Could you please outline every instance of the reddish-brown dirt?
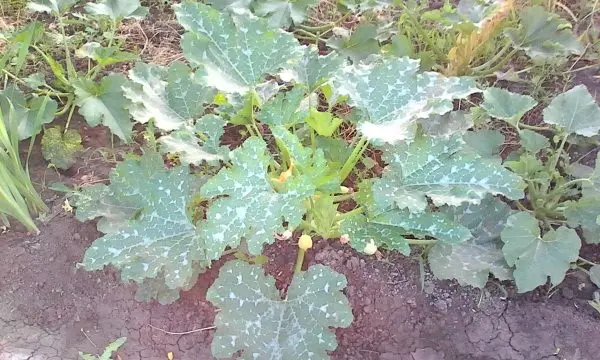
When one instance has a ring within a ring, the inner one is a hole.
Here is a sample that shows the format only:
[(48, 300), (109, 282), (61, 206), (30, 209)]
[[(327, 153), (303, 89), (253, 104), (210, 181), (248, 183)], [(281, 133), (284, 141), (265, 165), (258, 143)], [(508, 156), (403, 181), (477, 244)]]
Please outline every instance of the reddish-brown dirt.
[[(508, 300), (497, 285), (490, 284), (485, 292), (459, 286), (453, 282), (432, 280), (427, 274), (421, 290), (418, 262), (398, 255), (392, 255), (382, 261), (358, 255), (345, 245), (321, 240), (309, 254), (307, 262), (327, 264), (348, 277), (348, 286), (345, 291), (352, 305), (355, 319), (350, 328), (336, 330), (339, 345), (332, 359), (399, 360), (526, 360), (548, 359), (591, 360), (599, 358), (600, 317), (587, 303), (595, 289), (584, 276), (573, 272), (557, 290), (517, 296), (509, 284), (503, 284), (508, 292)], [(79, 351), (96, 353), (108, 343), (123, 335), (129, 338), (117, 355), (123, 360), (167, 359), (167, 353), (172, 351), (175, 359), (212, 359), (209, 347), (214, 331), (208, 330), (176, 335), (161, 331), (183, 332), (212, 326), (216, 309), (203, 298), (207, 289), (212, 283), (222, 262), (215, 263), (210, 271), (202, 276), (194, 288), (186, 293), (175, 304), (139, 303), (134, 300), (134, 286), (120, 283), (118, 273), (110, 269), (98, 272), (87, 272), (76, 267), (86, 249), (99, 235), (93, 222), (81, 223), (62, 209), (63, 196), (46, 189), (43, 193), (53, 211), (40, 226), (41, 234), (33, 235), (19, 232), (18, 226), (0, 237), (0, 360), (43, 360), (76, 359)], [(35, 181), (42, 185), (58, 180), (71, 184), (104, 179), (111, 165), (94, 150), (87, 150), (73, 170), (60, 176), (53, 170), (48, 170), (42, 161), (32, 164)], [(270, 259), (265, 271), (276, 277), (279, 286), (284, 287), (289, 280), (296, 252), (291, 244), (280, 241), (265, 250)], [(107, 130), (80, 128), (84, 134), (84, 146), (97, 149), (110, 143)], [(41, 159), (40, 154), (33, 154), (33, 159)]]

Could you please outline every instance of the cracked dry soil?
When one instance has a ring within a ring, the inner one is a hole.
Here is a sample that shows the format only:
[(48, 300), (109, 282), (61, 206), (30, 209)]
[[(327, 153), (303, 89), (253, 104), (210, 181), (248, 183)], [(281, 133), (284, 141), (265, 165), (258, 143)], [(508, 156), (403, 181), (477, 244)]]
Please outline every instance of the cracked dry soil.
[[(321, 240), (310, 253), (309, 262), (326, 264), (345, 274), (349, 282), (346, 292), (353, 306), (355, 320), (350, 328), (336, 330), (339, 345), (332, 359), (404, 360), (521, 360), (552, 359), (587, 360), (600, 359), (600, 344), (597, 340), (600, 328), (600, 319), (584, 301), (594, 287), (582, 277), (571, 276), (554, 296), (514, 296), (509, 288), (509, 300), (503, 300), (493, 284), (488, 287), (490, 294), (481, 298), (478, 290), (463, 288), (452, 282), (440, 282), (426, 278), (424, 290), (420, 289), (418, 264), (406, 258), (391, 256), (388, 263), (360, 257), (343, 245)], [(85, 250), (98, 235), (94, 223), (81, 224), (70, 215), (62, 212), (59, 202), (53, 207), (58, 214), (49, 224), (42, 227), (40, 235), (27, 235), (14, 232), (0, 236), (0, 360), (43, 360), (76, 359), (78, 351), (92, 352), (123, 335), (129, 339), (118, 353), (121, 359), (167, 359), (167, 352), (173, 352), (175, 359), (212, 359), (210, 352), (211, 330), (181, 335), (167, 334), (150, 326), (178, 332), (211, 326), (216, 311), (203, 297), (223, 262), (216, 263), (176, 304), (139, 303), (134, 300), (134, 286), (120, 283), (117, 273), (110, 269), (98, 272), (87, 272), (76, 268)], [(279, 242), (267, 248), (270, 261), (266, 268), (282, 288), (289, 280), (295, 252), (290, 243)]]

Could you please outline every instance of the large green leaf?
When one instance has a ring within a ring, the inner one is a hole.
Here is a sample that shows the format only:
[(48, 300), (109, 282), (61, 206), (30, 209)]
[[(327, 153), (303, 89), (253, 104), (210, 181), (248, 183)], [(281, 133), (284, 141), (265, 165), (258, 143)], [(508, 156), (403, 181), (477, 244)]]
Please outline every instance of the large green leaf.
[(460, 138), (456, 137), (449, 140), (437, 139), (429, 137), (419, 137), (409, 144), (403, 143), (384, 149), (383, 160), (390, 165), (382, 178), (375, 181), (373, 189), (376, 206), (381, 210), (396, 206), (414, 211), (423, 211), (427, 205), (427, 197), (431, 198), (435, 205), (460, 205), (464, 202), (477, 203), (487, 194), (501, 194), (511, 199), (523, 198), (524, 185), (520, 178), (500, 165), (478, 157), (470, 151), (461, 152), (463, 146)]
[(340, 226), (340, 232), (349, 236), (349, 244), (358, 251), (364, 252), (367, 245), (372, 242), (378, 247), (384, 246), (386, 249), (398, 251), (406, 256), (410, 256), (410, 248), (408, 243), (404, 237), (407, 233), (404, 229), (398, 227), (369, 222), (364, 215), (358, 214), (343, 219)]
[(323, 84), (328, 82), (333, 74), (340, 69), (345, 59), (333, 52), (324, 56), (319, 56), (319, 51), (316, 47), (307, 46), (304, 50), (304, 55), (293, 70), (292, 73), (292, 78), (295, 78), (299, 83), (307, 85), (310, 91), (313, 91)]
[(95, 15), (103, 15), (108, 17), (115, 22), (124, 19), (135, 19), (139, 20), (146, 16), (149, 12), (148, 8), (141, 5), (139, 0), (98, 0), (98, 3), (89, 3), (85, 6), (85, 10), (89, 13)]
[(545, 149), (550, 147), (550, 143), (547, 137), (536, 132), (528, 129), (524, 129), (519, 131), (520, 141), (521, 145), (527, 150), (536, 155), (540, 150)]
[(274, 243), (274, 234), (284, 232), (282, 222), (286, 221), (289, 227), (296, 228), (305, 213), (301, 202), (313, 193), (316, 187), (302, 177), (298, 182), (294, 177), (286, 182), (280, 192), (276, 192), (270, 184), (267, 168), (271, 157), (267, 154), (267, 146), (262, 139), (251, 137), (231, 153), (231, 168), (224, 168), (201, 188), (201, 195), (206, 198), (216, 198), (207, 211), (207, 220), (201, 225), (201, 231), (207, 239), (207, 254), (209, 259), (219, 259), (226, 246), (238, 246), (243, 238), (247, 241), (250, 254), (259, 255), (262, 251), (264, 244)]
[(474, 149), (477, 154), (484, 158), (489, 159), (499, 158), (500, 150), (500, 146), (506, 141), (504, 136), (499, 130), (485, 129), (475, 131), (471, 131), (467, 132), (463, 135), (463, 139), (468, 146)]
[(239, 261), (232, 261), (223, 266), (217, 279), (207, 292), (206, 298), (220, 309), (215, 319), (217, 329), (211, 346), (213, 355), (217, 357), (231, 357), (238, 351), (242, 351), (240, 359), (292, 359), (323, 360), (329, 358), (327, 351), (333, 351), (337, 346), (335, 335), (328, 327), (348, 327), (354, 319), (349, 302), (341, 291), (346, 285), (346, 277), (322, 265), (313, 265), (304, 273), (295, 275), (284, 299), (275, 286), (275, 278), (264, 275), (263, 269), (257, 265), (252, 265)]
[[(78, 207), (78, 218), (88, 218), (94, 215), (105, 216), (104, 211), (110, 211), (118, 206), (131, 216), (126, 224), (120, 219), (115, 230), (96, 240), (85, 253), (82, 265), (86, 270), (99, 270), (110, 263), (121, 270), (121, 277), (124, 281), (131, 280), (141, 284), (145, 279), (163, 276), (165, 284), (170, 290), (188, 286), (189, 280), (197, 274), (193, 263), (206, 264), (204, 239), (198, 232), (189, 217), (186, 209), (192, 197), (195, 179), (189, 172), (188, 167), (180, 167), (169, 170), (164, 168), (162, 157), (154, 153), (146, 153), (140, 161), (128, 160), (121, 163), (111, 173), (110, 178), (111, 182), (109, 188), (84, 188), (82, 192), (84, 197), (84, 215)], [(109, 205), (103, 197), (95, 199), (100, 208), (90, 211), (90, 195), (109, 196)], [(129, 211), (135, 207), (134, 213)], [(105, 223), (105, 229), (110, 227)]]
[(291, 34), (285, 33), (277, 29), (270, 29), (264, 20), (247, 17), (239, 17), (234, 20), (229, 14), (220, 12), (212, 7), (203, 4), (190, 2), (174, 5), (175, 12), (180, 23), (187, 32), (183, 35), (182, 44), (185, 57), (193, 64), (203, 66), (206, 73), (204, 77), (205, 82), (221, 91), (243, 93), (258, 85), (267, 73), (275, 73), (284, 68), (292, 68), (302, 55), (302, 48)]
[(63, 133), (60, 127), (53, 127), (45, 130), (41, 143), (42, 153), (45, 159), (52, 163), (56, 167), (62, 169), (69, 169), (75, 162), (75, 155), (84, 149), (81, 143), (82, 139), (80, 134), (76, 130), (70, 129)]
[(488, 195), (479, 205), (465, 204), (459, 207), (444, 206), (440, 211), (452, 217), (455, 222), (468, 228), (471, 232), (473, 238), (463, 243), (451, 245), (439, 242), (429, 251), (428, 258), (431, 270), (436, 277), (442, 279), (457, 279), (460, 284), (483, 288), (487, 282), (490, 272), (501, 280), (512, 279), (512, 270), (508, 267), (500, 246), (500, 234), (508, 218), (513, 212), (505, 203)]
[(46, 12), (55, 15), (59, 15), (66, 11), (74, 5), (78, 0), (30, 0), (27, 5), (30, 10), (40, 12)]
[(137, 63), (135, 67), (128, 73), (131, 81), (123, 86), (123, 93), (131, 102), (129, 110), (135, 120), (141, 123), (146, 123), (152, 119), (157, 127), (163, 130), (168, 131), (180, 128), (202, 115), (204, 111), (204, 104), (210, 102), (214, 94), (213, 90), (202, 85), (199, 75), (190, 72), (189, 68), (181, 63), (174, 63), (168, 69), (160, 66), (141, 63)]
[[(187, 126), (181, 129), (175, 131), (168, 135), (160, 137), (159, 141), (163, 152), (175, 153), (179, 155), (180, 161), (185, 164), (191, 164), (198, 165), (204, 161), (211, 163), (217, 162), (220, 160), (226, 160), (229, 152), (228, 148), (220, 145), (220, 139), (224, 132), (225, 121), (221, 118), (215, 115), (209, 114), (198, 120), (195, 127)], [(199, 138), (198, 134), (201, 134)]]
[(433, 137), (437, 137), (450, 138), (460, 133), (465, 133), (469, 128), (473, 127), (473, 119), (470, 113), (459, 110), (458, 111), (454, 111), (441, 115), (435, 114), (425, 119), (419, 121), (425, 133)]
[(520, 22), (519, 28), (510, 28), (505, 31), (508, 36), (512, 41), (515, 48), (524, 50), (531, 58), (538, 60), (545, 60), (573, 54), (580, 54), (585, 50), (571, 30), (571, 24), (556, 14), (548, 12), (541, 6), (535, 6), (523, 9), (519, 11)]
[(293, 24), (297, 24), (301, 23), (305, 20), (308, 8), (317, 4), (318, 0), (256, 0), (253, 6), (255, 14), (262, 17), (266, 17), (270, 26), (288, 28)]
[(379, 53), (380, 49), (379, 43), (376, 39), (377, 35), (377, 27), (370, 24), (360, 24), (353, 32), (347, 36), (339, 36), (333, 37), (327, 40), (327, 45), (337, 51), (344, 57), (349, 58), (356, 63), (366, 58), (370, 55)]
[(491, 87), (484, 90), (484, 101), (480, 106), (491, 116), (495, 118), (505, 120), (511, 124), (516, 125), (520, 119), (525, 113), (533, 108), (537, 103), (532, 97), (511, 92), (500, 88)]
[(129, 115), (125, 108), (125, 99), (121, 88), (126, 82), (125, 76), (118, 74), (112, 74), (103, 78), (99, 84), (87, 79), (81, 79), (74, 84), (75, 88), (75, 104), (79, 106), (79, 112), (85, 119), (90, 126), (95, 126), (102, 124), (108, 127), (112, 133), (116, 135), (124, 141), (129, 142), (132, 136), (132, 123)]
[[(36, 135), (41, 131), (42, 125), (47, 124), (53, 121), (55, 113), (57, 110), (57, 103), (48, 97), (33, 97), (27, 100), (17, 87), (10, 85), (0, 92), (0, 109), (5, 120), (11, 122), (9, 128), (14, 126), (17, 130), (19, 140), (23, 140)], [(11, 109), (15, 112), (10, 116)]]
[(405, 233), (420, 236), (431, 236), (436, 238), (442, 242), (453, 244), (464, 242), (470, 238), (471, 234), (467, 228), (452, 221), (447, 215), (437, 212), (423, 212), (413, 213), (406, 209), (402, 210), (391, 210), (376, 216), (369, 221), (381, 225), (397, 227), (403, 229)]
[(73, 207), (76, 207), (75, 217), (81, 222), (98, 218), (97, 227), (98, 231), (105, 233), (115, 233), (127, 228), (129, 226), (129, 222), (139, 210), (139, 205), (134, 197), (127, 196), (120, 187), (108, 186), (104, 184), (95, 184), (84, 187), (81, 192), (77, 193), (71, 198)]
[(570, 165), (567, 169), (567, 173), (576, 178), (581, 179), (582, 193), (582, 198), (593, 198), (600, 199), (600, 152), (596, 154), (595, 167), (590, 167), (577, 162)]
[(359, 122), (358, 127), (362, 134), (369, 139), (381, 142), (392, 143), (413, 138), (416, 125), (416, 120), (426, 118), (434, 114), (443, 114), (453, 109), (452, 100), (463, 98), (478, 91), (471, 79), (465, 78), (448, 78), (436, 73), (431, 72), (419, 73), (419, 61), (406, 58), (387, 58), (368, 65), (357, 65), (344, 68), (335, 75), (335, 84), (340, 92), (349, 96), (352, 104), (365, 113), (366, 117)]
[(207, 263), (201, 262), (195, 262), (192, 267), (192, 275), (186, 279), (186, 283), (178, 288), (174, 289), (169, 288), (165, 282), (164, 276), (161, 272), (157, 278), (146, 278), (142, 283), (138, 283), (137, 290), (135, 296), (135, 300), (141, 302), (149, 302), (156, 299), (162, 305), (170, 304), (178, 300), (180, 296), (180, 291), (187, 291), (194, 287), (200, 274), (207, 270)]
[(258, 120), (270, 126), (284, 126), (289, 127), (304, 120), (305, 115), (303, 111), (300, 110), (300, 105), (305, 97), (305, 89), (299, 85), (287, 92), (281, 92), (264, 104), (257, 116)]
[(579, 85), (555, 97), (549, 105), (543, 110), (544, 122), (556, 125), (568, 133), (573, 133), (588, 137), (597, 135), (600, 130), (600, 108), (593, 97), (584, 85)]
[(600, 198), (596, 197), (586, 197), (585, 195), (577, 201), (570, 201), (566, 203), (564, 214), (567, 219), (568, 225), (575, 228), (581, 226), (583, 233), (583, 237), (586, 242), (590, 244), (600, 244)]
[(534, 289), (538, 286), (546, 284), (549, 276), (553, 285), (559, 284), (564, 278), (566, 272), (569, 268), (570, 264), (578, 258), (581, 242), (575, 230), (560, 226), (557, 230), (550, 230), (542, 237), (537, 219), (525, 212), (520, 212), (509, 217), (505, 227), (501, 234), (501, 238), (504, 243), (502, 251), (508, 264), (516, 267), (513, 274), (519, 292), (526, 292)]

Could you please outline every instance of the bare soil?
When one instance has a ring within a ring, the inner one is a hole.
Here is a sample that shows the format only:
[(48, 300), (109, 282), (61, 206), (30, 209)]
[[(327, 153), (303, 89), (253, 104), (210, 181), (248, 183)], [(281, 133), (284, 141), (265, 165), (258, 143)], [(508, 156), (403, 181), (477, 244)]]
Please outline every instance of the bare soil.
[[(418, 261), (398, 255), (389, 255), (382, 261), (358, 255), (350, 248), (337, 242), (321, 240), (309, 253), (308, 262), (327, 264), (348, 277), (348, 286), (345, 291), (352, 304), (355, 319), (350, 328), (336, 330), (339, 345), (332, 359), (399, 360), (517, 360), (551, 359), (592, 360), (600, 358), (600, 343), (596, 340), (600, 330), (600, 316), (587, 303), (596, 288), (581, 273), (573, 273), (556, 289), (542, 289), (526, 295), (516, 295), (510, 284), (490, 284), (485, 291), (461, 287), (453, 282), (434, 280), (426, 273), (422, 290)], [(43, 360), (76, 359), (79, 351), (97, 353), (108, 343), (123, 335), (129, 338), (116, 357), (125, 360), (167, 359), (167, 353), (172, 351), (175, 359), (211, 359), (210, 345), (213, 330), (196, 331), (185, 334), (173, 334), (212, 326), (216, 309), (205, 300), (205, 292), (214, 280), (223, 261), (218, 262), (175, 304), (139, 303), (134, 300), (135, 286), (121, 283), (117, 272), (110, 268), (97, 272), (87, 272), (76, 267), (85, 250), (99, 235), (93, 222), (81, 223), (62, 208), (63, 196), (47, 189), (42, 192), (53, 211), (40, 225), (41, 235), (22, 233), (17, 226), (0, 237), (0, 360)], [(100, 128), (89, 129), (76, 120), (74, 125), (84, 134), (84, 146), (89, 149), (81, 155), (79, 162), (70, 172), (59, 174), (41, 162), (32, 164), (34, 179), (42, 186), (59, 180), (70, 185), (105, 180), (111, 165), (112, 152), (117, 154), (123, 149), (111, 150), (108, 130)], [(269, 260), (266, 271), (277, 279), (278, 286), (283, 289), (289, 282), (296, 251), (289, 242), (279, 241), (266, 249)], [(34, 153), (31, 159), (42, 159), (41, 154)], [(108, 155), (100, 156), (97, 149), (103, 149)]]

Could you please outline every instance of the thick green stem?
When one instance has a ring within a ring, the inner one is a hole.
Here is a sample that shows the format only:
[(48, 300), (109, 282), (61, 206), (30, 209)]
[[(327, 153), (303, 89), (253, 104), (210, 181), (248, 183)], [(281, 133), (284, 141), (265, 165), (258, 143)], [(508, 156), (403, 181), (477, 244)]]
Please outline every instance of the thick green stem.
[(557, 151), (555, 155), (554, 161), (553, 164), (552, 169), (556, 169), (564, 147), (566, 143), (568, 136), (568, 134), (566, 134), (563, 138)]
[(305, 250), (302, 249), (298, 247), (297, 257), (295, 265), (295, 269), (294, 273), (297, 274), (301, 273), (305, 255)]
[(428, 240), (410, 239), (405, 239), (406, 242), (411, 245), (422, 245), (424, 246), (429, 245), (433, 245), (437, 243), (439, 241), (437, 240)]
[(362, 213), (363, 210), (362, 207), (359, 207), (347, 212), (339, 214), (336, 215), (336, 221), (338, 221), (342, 220), (347, 217), (357, 214)]
[(353, 199), (356, 194), (354, 193), (349, 193), (351, 194), (347, 194), (337, 195), (333, 197), (333, 202), (336, 203), (337, 203), (348, 200)]
[(483, 64), (480, 65), (472, 68), (473, 72), (478, 72), (485, 71), (490, 68), (493, 64), (496, 64), (498, 60), (502, 59), (510, 48), (510, 43), (507, 43), (499, 52)]
[(331, 29), (335, 26), (335, 23), (329, 23), (319, 26), (309, 26), (301, 24), (296, 25), (297, 28), (303, 30), (307, 32), (316, 32), (325, 31)]
[(353, 151), (343, 166), (340, 172), (340, 181), (343, 182), (347, 178), (354, 168), (358, 162), (362, 154), (368, 145), (368, 140), (363, 136), (362, 136), (353, 150)]
[(73, 100), (73, 96), (69, 96), (66, 104), (62, 109), (55, 113), (55, 117), (61, 116), (67, 113), (67, 111), (69, 111), (72, 106)]
[(59, 17), (58, 20), (59, 27), (63, 38), (63, 43), (64, 47), (67, 67), (67, 71), (68, 77), (70, 81), (74, 80), (76, 77), (76, 71), (74, 66), (72, 62), (70, 48), (69, 50), (69, 45), (67, 40), (65, 28), (63, 23), (62, 18)]
[(517, 125), (521, 128), (538, 131), (549, 131), (554, 129), (551, 127), (543, 127), (525, 124), (524, 123), (520, 123)]

